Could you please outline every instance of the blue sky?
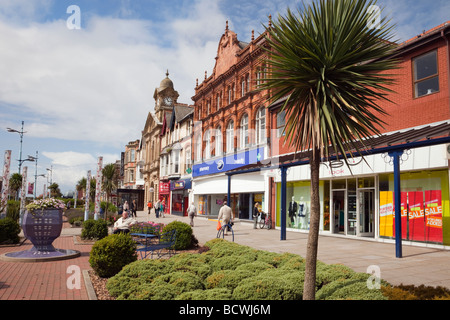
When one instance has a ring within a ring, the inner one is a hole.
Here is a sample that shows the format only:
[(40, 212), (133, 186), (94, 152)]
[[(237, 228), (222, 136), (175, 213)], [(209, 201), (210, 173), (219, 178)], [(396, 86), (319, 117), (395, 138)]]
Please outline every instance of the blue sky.
[[(57, 182), (64, 193), (75, 188), (75, 183), (90, 170), (95, 174), (98, 155), (104, 157), (104, 164), (115, 162), (128, 142), (140, 139), (147, 115), (154, 107), (153, 93), (168, 69), (176, 89), (180, 94), (179, 102), (192, 104), (196, 79), (203, 79), (205, 71), (212, 73), (219, 40), (224, 31), (227, 19), (231, 29), (237, 33), (240, 40), (249, 42), (252, 29), (257, 35), (263, 31), (262, 24), (267, 24), (269, 13), (274, 17), (285, 12), (288, 6), (295, 9), (299, 2), (290, 0), (170, 0), (164, 1), (142, 0), (0, 0), (0, 130), (0, 154), (12, 149), (12, 172), (18, 172), (19, 134), (6, 132), (7, 127), (20, 130), (21, 121), (25, 121), (23, 148), (23, 158), (39, 153), (37, 175), (47, 173), (47, 168), (53, 167), (53, 182)], [(421, 0), (385, 0), (377, 2), (396, 25), (397, 40), (403, 41), (450, 19), (450, 2), (446, 0), (429, 1)], [(73, 4), (80, 8), (81, 29), (68, 29), (66, 22), (73, 14), (66, 9)], [(28, 181), (34, 181), (35, 163), (25, 162), (23, 166), (28, 166)], [(41, 194), (45, 178), (38, 178), (37, 192)]]

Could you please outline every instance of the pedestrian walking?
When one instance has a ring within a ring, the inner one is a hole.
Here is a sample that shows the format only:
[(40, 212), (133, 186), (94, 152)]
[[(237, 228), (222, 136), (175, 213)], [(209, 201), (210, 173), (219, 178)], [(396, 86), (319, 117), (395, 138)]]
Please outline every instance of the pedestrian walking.
[(192, 202), (190, 206), (189, 206), (187, 210), (188, 216), (190, 220), (190, 226), (193, 227), (194, 227), (194, 216), (196, 216), (197, 212), (197, 210), (194, 204), (194, 202)]
[(259, 210), (259, 204), (260, 203), (256, 202), (254, 207), (253, 210), (253, 216), (254, 224), (253, 228), (256, 229), (257, 229), (257, 221), (260, 213)]
[(123, 211), (129, 211), (129, 205), (127, 201), (125, 201), (123, 205)]
[(165, 199), (163, 199), (161, 203), (161, 206), (160, 215), (163, 219), (164, 218), (166, 205), (165, 204)]
[(136, 219), (137, 217), (137, 207), (136, 200), (133, 200), (132, 203), (131, 207), (132, 217), (133, 215)]
[(148, 215), (152, 214), (151, 213), (152, 207), (152, 202), (149, 200), (147, 204), (148, 210)]
[(156, 218), (159, 218), (160, 207), (161, 205), (160, 200), (158, 200), (155, 205), (155, 212)]
[[(234, 219), (233, 216), (232, 210), (227, 204), (226, 200), (224, 200), (223, 203), (223, 205), (219, 211), (218, 219), (221, 220), (222, 218), (222, 225), (226, 225), (227, 224)], [(224, 231), (224, 235), (227, 235), (228, 228), (225, 228)]]

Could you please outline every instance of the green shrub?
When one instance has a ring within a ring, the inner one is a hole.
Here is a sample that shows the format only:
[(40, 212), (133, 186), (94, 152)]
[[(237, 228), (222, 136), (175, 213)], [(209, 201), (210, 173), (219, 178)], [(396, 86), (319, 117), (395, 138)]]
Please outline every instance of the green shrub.
[(212, 267), (210, 264), (212, 258), (205, 255), (197, 254), (186, 253), (182, 253), (175, 256), (170, 259), (172, 266), (172, 271), (181, 271), (194, 273), (202, 279), (204, 279), (212, 273)]
[(172, 264), (163, 260), (149, 259), (147, 260), (140, 260), (130, 263), (123, 267), (121, 271), (108, 280), (106, 286), (110, 294), (115, 297), (118, 297), (124, 294), (126, 295), (141, 285), (153, 282), (153, 280), (159, 276), (172, 272)]
[(380, 289), (369, 289), (367, 285), (367, 279), (371, 276), (368, 274), (360, 274), (351, 278), (342, 278), (329, 283), (316, 292), (316, 300), (387, 300), (387, 297), (383, 295), (383, 291)]
[(20, 215), (20, 201), (14, 200), (8, 200), (7, 203), (6, 216), (14, 221), (19, 221)]
[(96, 220), (90, 219), (83, 222), (83, 227), (81, 235), (82, 240), (83, 239), (95, 239), (99, 240), (104, 238), (109, 235), (108, 234), (108, 230), (107, 223), (103, 220), (102, 219)]
[(252, 277), (244, 280), (239, 286), (234, 289), (232, 296), (234, 300), (298, 300), (302, 298), (303, 287), (303, 283), (299, 284), (289, 282), (283, 278), (269, 277)]
[(20, 227), (19, 223), (12, 219), (8, 217), (7, 218), (1, 219), (0, 220), (0, 244), (15, 244), (19, 242), (20, 241), (19, 234), (21, 230)]
[(183, 222), (177, 221), (173, 221), (164, 227), (162, 232), (165, 233), (170, 231), (176, 229), (176, 235), (175, 250), (183, 250), (188, 248), (191, 246), (192, 236), (192, 230), (191, 226)]
[(177, 300), (231, 300), (232, 298), (232, 294), (230, 290), (225, 288), (214, 288), (216, 289), (202, 290), (197, 290), (183, 293), (175, 298)]
[(240, 284), (242, 280), (246, 279), (254, 275), (253, 271), (245, 270), (221, 270), (215, 272), (205, 279), (207, 289), (226, 288), (232, 291)]
[(96, 273), (101, 277), (111, 277), (118, 273), (123, 267), (137, 259), (136, 250), (136, 244), (128, 234), (114, 234), (97, 241), (93, 246), (90, 255), (89, 263)]

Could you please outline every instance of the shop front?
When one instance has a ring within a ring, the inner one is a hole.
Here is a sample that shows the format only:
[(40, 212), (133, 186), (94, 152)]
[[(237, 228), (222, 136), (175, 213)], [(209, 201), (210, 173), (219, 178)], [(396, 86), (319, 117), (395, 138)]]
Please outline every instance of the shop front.
[(171, 214), (181, 216), (187, 216), (187, 209), (189, 205), (189, 191), (191, 188), (191, 179), (183, 179), (185, 180), (172, 181), (170, 182), (171, 202)]
[(170, 214), (170, 182), (164, 182), (160, 181), (159, 186), (159, 200), (163, 205), (164, 203), (164, 213), (169, 214)]
[[(231, 178), (231, 184), (230, 205), (236, 218), (243, 220), (252, 220), (252, 213), (255, 203), (258, 202), (263, 211), (267, 211), (268, 187), (268, 178), (264, 175), (257, 173), (237, 176)], [(208, 179), (194, 180), (193, 185), (194, 199), (197, 206), (198, 215), (217, 217), (220, 209), (224, 203), (228, 202), (228, 177), (224, 175), (209, 177)]]
[[(371, 238), (379, 241), (396, 242), (394, 177), (393, 166), (381, 154), (366, 157), (366, 162), (358, 162), (351, 168), (344, 166), (338, 169), (333, 169), (326, 165), (321, 166), (319, 191), (320, 199), (320, 233), (340, 236), (360, 238)], [(449, 165), (445, 156), (446, 145), (437, 145), (432, 147), (417, 148), (403, 157), (400, 176), (401, 240), (411, 243), (425, 243), (431, 245), (446, 246), (450, 245)], [(308, 232), (310, 215), (310, 194), (309, 165), (292, 166), (287, 174), (286, 191), (286, 228), (291, 231)], [(275, 179), (276, 187), (276, 195), (274, 199), (276, 206), (276, 227), (282, 229), (281, 212), (281, 180), (278, 174)]]
[(258, 202), (263, 211), (268, 211), (267, 200), (269, 196), (268, 177), (265, 173), (252, 173), (235, 176), (229, 178), (225, 173), (265, 159), (266, 148), (261, 147), (222, 157), (206, 162), (193, 165), (193, 177), (192, 188), (197, 209), (199, 215), (217, 217), (220, 209), (224, 202), (228, 202), (228, 185), (231, 181), (230, 190), (230, 206), (232, 209), (235, 217), (244, 220), (252, 220), (252, 213), (255, 203)]

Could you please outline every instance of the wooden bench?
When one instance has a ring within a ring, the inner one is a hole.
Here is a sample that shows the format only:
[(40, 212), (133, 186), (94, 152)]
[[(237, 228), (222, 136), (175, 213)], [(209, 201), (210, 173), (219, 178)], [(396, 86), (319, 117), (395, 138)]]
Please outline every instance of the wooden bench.
[[(150, 255), (153, 260), (153, 256), (155, 253), (159, 259), (164, 255), (168, 253), (169, 257), (176, 253), (174, 248), (176, 239), (176, 229), (175, 229), (159, 235), (141, 233), (135, 233), (131, 234), (134, 238), (138, 245), (136, 251), (140, 253), (141, 259), (145, 259)], [(163, 251), (167, 250), (167, 252)]]

